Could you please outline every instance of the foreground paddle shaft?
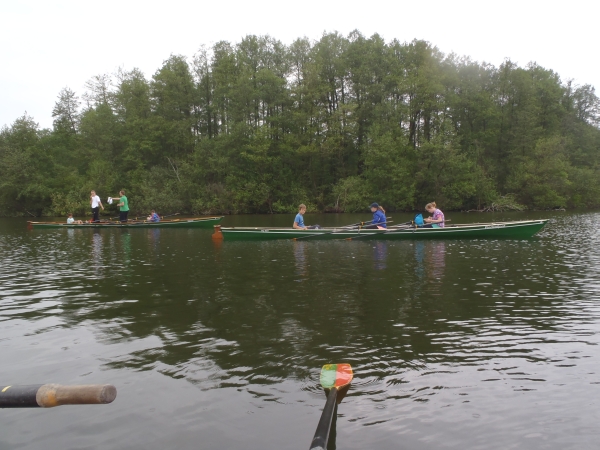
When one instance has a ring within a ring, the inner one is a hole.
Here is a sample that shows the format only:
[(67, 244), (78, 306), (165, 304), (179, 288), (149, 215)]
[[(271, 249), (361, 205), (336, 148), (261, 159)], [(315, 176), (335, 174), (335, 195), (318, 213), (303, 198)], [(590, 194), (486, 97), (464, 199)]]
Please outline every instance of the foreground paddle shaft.
[(43, 384), (45, 385), (0, 386), (0, 408), (46, 407), (45, 408), (63, 405), (88, 404), (107, 404), (112, 402), (116, 397), (116, 388), (112, 385), (84, 385), (64, 386), (56, 384)]
[(327, 446), (332, 421), (336, 408), (336, 404), (340, 402), (344, 395), (339, 396), (338, 402), (338, 391), (346, 392), (353, 378), (353, 373), (350, 364), (342, 364), (328, 364), (324, 365), (321, 371), (320, 381), (323, 388), (329, 391), (326, 404), (324, 408), (309, 450), (324, 450)]
[(327, 401), (318, 424), (317, 428), (310, 447), (310, 450), (322, 450), (326, 449), (331, 427), (333, 416), (335, 411), (338, 389), (334, 387), (330, 391), (327, 397)]

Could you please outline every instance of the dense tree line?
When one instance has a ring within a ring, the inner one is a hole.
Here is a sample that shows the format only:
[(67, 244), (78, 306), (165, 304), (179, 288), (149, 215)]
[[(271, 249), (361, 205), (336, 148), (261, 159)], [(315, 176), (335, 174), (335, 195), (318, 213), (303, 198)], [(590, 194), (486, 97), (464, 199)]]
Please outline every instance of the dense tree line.
[(324, 34), (318, 42), (300, 38), (288, 46), (268, 36), (248, 36), (236, 45), (220, 41), (210, 48), (202, 47), (192, 60), (172, 54), (150, 79), (137, 69), (92, 77), (81, 97), (67, 87), (60, 92), (53, 111), (54, 129), (42, 129), (26, 114), (0, 132), (0, 213), (61, 215), (88, 211), (88, 192), (94, 188), (103, 198), (126, 188), (134, 213), (144, 211), (209, 213), (292, 212), (302, 202), (314, 211), (356, 211), (376, 200), (391, 210), (410, 210), (434, 199), (443, 209), (477, 209), (506, 203), (536, 208), (600, 206), (600, 103), (592, 86), (563, 82), (557, 74), (532, 62), (523, 68), (508, 60), (498, 67), (451, 54), (445, 55), (426, 41), (386, 42), (379, 36), (366, 37), (356, 31), (345, 37), (337, 33)]

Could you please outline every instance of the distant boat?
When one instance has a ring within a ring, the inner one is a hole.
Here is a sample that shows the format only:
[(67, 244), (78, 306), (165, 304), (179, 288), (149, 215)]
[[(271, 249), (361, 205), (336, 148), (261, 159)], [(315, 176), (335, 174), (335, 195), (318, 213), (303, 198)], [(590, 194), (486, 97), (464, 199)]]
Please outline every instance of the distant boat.
[(28, 227), (36, 229), (59, 228), (73, 228), (77, 229), (84, 228), (210, 228), (221, 222), (223, 216), (218, 217), (208, 217), (185, 219), (165, 219), (158, 222), (131, 220), (127, 222), (109, 221), (102, 221), (98, 222), (77, 224), (78, 223), (69, 224), (62, 222), (38, 222), (28, 221)]
[(302, 230), (287, 228), (223, 227), (216, 225), (213, 239), (236, 240), (272, 240), (276, 239), (319, 240), (349, 239), (354, 240), (385, 240), (428, 239), (454, 239), (507, 238), (518, 239), (531, 237), (542, 229), (548, 220), (529, 220), (523, 221), (447, 225), (443, 228), (425, 228), (406, 225), (392, 226), (384, 230), (353, 227), (326, 228)]

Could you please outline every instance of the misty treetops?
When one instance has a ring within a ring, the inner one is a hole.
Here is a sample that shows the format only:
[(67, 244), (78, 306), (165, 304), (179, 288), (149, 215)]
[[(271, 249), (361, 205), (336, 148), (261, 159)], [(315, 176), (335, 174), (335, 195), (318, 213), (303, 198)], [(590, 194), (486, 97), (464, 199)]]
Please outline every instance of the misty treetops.
[(356, 31), (345, 37), (337, 33), (324, 34), (318, 42), (300, 38), (288, 46), (268, 36), (248, 36), (238, 43), (218, 42), (211, 48), (202, 47), (192, 59), (172, 54), (150, 79), (137, 69), (92, 77), (81, 95), (66, 87), (59, 94), (53, 111), (54, 129), (39, 129), (33, 118), (25, 115), (0, 131), (0, 214), (63, 215), (88, 211), (88, 192), (94, 188), (102, 198), (126, 188), (134, 213), (147, 211), (205, 213), (295, 212), (301, 202), (314, 211), (363, 211), (375, 200), (389, 210), (412, 210), (434, 200), (444, 209), (480, 209), (501, 204), (537, 208), (600, 206), (600, 103), (592, 87), (561, 80), (558, 74), (532, 63), (523, 68), (508, 60), (498, 67), (443, 53), (426, 41), (386, 42), (378, 35), (367, 38)]

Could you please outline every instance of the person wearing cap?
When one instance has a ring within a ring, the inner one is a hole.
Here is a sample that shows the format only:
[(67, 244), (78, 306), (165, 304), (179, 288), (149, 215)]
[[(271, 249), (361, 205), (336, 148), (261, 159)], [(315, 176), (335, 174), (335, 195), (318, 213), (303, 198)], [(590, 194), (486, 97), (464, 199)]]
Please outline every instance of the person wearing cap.
[(387, 229), (386, 223), (387, 219), (386, 217), (384, 208), (377, 203), (372, 203), (370, 206), (371, 211), (373, 214), (373, 219), (370, 225), (363, 227), (370, 229)]

